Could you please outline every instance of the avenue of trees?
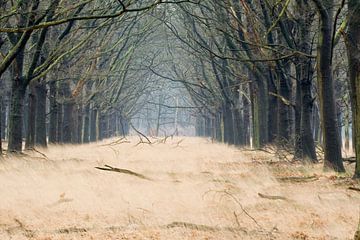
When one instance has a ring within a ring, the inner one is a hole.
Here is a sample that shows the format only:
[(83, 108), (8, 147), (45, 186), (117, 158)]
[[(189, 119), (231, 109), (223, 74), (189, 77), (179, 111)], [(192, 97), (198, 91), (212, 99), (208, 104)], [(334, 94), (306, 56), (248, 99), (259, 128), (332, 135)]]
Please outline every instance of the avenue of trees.
[(210, 137), (218, 141), (240, 146), (251, 146), (256, 149), (271, 145), (291, 152), (296, 160), (319, 162), (319, 148), (323, 151), (324, 168), (344, 173), (343, 154), (353, 148), (356, 154), (355, 178), (360, 176), (360, 2), (356, 0), (186, 0), (114, 0), (48, 1), (0, 0), (0, 103), (1, 139), (7, 139), (7, 153), (18, 153), (25, 149), (62, 143), (87, 143), (118, 135), (127, 135), (131, 129), (154, 135), (178, 134), (178, 128), (194, 126), (196, 135)]

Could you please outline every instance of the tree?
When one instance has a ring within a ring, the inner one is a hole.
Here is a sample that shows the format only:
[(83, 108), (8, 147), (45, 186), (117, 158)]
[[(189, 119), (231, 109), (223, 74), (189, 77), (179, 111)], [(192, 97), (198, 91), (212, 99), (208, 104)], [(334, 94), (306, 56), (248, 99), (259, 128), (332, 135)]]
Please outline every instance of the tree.
[(324, 141), (324, 167), (327, 169), (332, 169), (339, 172), (343, 172), (345, 171), (342, 160), (341, 149), (341, 144), (339, 128), (337, 121), (337, 116), (335, 104), (334, 85), (332, 66), (333, 40), (333, 0), (328, 0), (322, 1), (318, 0), (314, 0), (316, 6), (320, 15), (319, 35), (317, 53), (317, 74), (319, 93), (321, 119)]
[(351, 99), (352, 109), (354, 137), (355, 143), (354, 143), (356, 155), (356, 159), (355, 178), (360, 178), (360, 27), (360, 2), (355, 0), (349, 0), (348, 5), (348, 28), (347, 33), (345, 36), (347, 48), (349, 69), (349, 88), (351, 95)]

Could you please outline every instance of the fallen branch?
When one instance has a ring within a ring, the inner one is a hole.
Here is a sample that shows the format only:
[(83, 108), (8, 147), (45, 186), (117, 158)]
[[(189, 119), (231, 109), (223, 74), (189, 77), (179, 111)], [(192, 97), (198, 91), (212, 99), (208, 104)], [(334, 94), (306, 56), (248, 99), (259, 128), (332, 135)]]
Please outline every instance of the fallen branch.
[(25, 149), (29, 151), (33, 151), (39, 154), (45, 158), (47, 160), (48, 160), (50, 159), (46, 156), (48, 155), (46, 155), (35, 148), (33, 147), (31, 148)]
[(87, 232), (87, 229), (85, 228), (72, 227), (68, 228), (65, 228), (57, 230), (58, 233), (63, 234), (78, 233), (83, 233)]
[(97, 169), (105, 171), (109, 171), (121, 173), (132, 175), (142, 179), (151, 180), (151, 179), (141, 174), (134, 172), (130, 170), (125, 169), (115, 168), (111, 166), (107, 165), (103, 165), (106, 167), (94, 167)]
[(179, 140), (177, 143), (173, 144), (176, 145), (175, 148), (180, 147), (180, 144), (185, 140), (183, 139)]
[(152, 143), (146, 135), (142, 133), (134, 127), (134, 126), (131, 122), (129, 123), (130, 125), (137, 134), (143, 137), (147, 140), (149, 144), (153, 144)]
[(257, 221), (254, 217), (250, 215), (248, 211), (244, 208), (240, 201), (232, 194), (225, 190), (221, 192), (223, 193), (234, 200), (240, 207), (244, 214), (245, 213), (260, 229), (264, 229)]
[(258, 196), (262, 198), (273, 200), (288, 200), (288, 199), (282, 196), (273, 196), (260, 193), (258, 193)]
[(184, 228), (192, 230), (201, 231), (207, 231), (211, 232), (220, 231), (228, 231), (232, 232), (241, 231), (246, 233), (248, 232), (246, 229), (239, 226), (240, 227), (218, 227), (205, 225), (199, 224), (190, 223), (186, 222), (173, 222), (162, 227), (167, 228)]
[(106, 144), (100, 145), (100, 147), (111, 146), (119, 145), (125, 143), (132, 143), (125, 138), (127, 137), (123, 137), (119, 139), (110, 143)]
[(352, 187), (347, 188), (350, 190), (357, 191), (359, 191), (360, 193), (360, 188)]
[(308, 182), (317, 181), (319, 178), (316, 176), (309, 176), (299, 177), (293, 176), (291, 177), (285, 177), (277, 178), (277, 180), (285, 182)]
[(217, 231), (221, 230), (220, 228), (216, 227), (209, 226), (205, 225), (200, 225), (191, 223), (183, 222), (173, 222), (171, 223), (166, 225), (165, 227), (168, 228), (177, 228), (175, 227), (185, 228), (193, 230), (208, 231)]
[(351, 164), (352, 163), (356, 163), (356, 158), (355, 157), (351, 157), (349, 158), (343, 158), (343, 162), (347, 162)]

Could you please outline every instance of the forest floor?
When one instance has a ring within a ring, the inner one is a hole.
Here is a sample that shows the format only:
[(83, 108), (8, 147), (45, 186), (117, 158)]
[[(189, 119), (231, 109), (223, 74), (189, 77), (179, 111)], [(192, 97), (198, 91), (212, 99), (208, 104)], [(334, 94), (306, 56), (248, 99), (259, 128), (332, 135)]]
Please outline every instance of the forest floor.
[[(187, 239), (300, 239), (304, 240), (317, 239), (352, 239), (356, 230), (360, 212), (360, 192), (348, 187), (359, 188), (359, 183), (351, 179), (353, 164), (345, 164), (350, 173), (340, 175), (330, 172), (323, 174), (321, 164), (311, 166), (287, 161), (281, 161), (274, 155), (261, 151), (254, 151), (217, 144), (205, 139), (181, 137), (151, 144), (138, 144), (138, 138), (130, 138), (128, 142), (118, 142), (114, 139), (95, 144), (75, 146), (51, 146), (47, 149), (38, 149), (39, 152), (26, 152), (22, 157), (8, 157), (0, 161), (0, 240), (15, 239), (56, 240), (65, 239), (151, 239), (178, 240)], [(106, 165), (127, 170), (104, 168), (116, 171), (106, 171), (95, 168)]]

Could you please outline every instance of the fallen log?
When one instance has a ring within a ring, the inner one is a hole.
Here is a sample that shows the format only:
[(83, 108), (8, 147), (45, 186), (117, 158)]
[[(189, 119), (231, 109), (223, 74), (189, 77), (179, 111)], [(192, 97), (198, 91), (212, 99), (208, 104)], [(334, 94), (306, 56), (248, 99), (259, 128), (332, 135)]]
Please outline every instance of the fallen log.
[(288, 200), (288, 199), (282, 196), (276, 196), (275, 194), (275, 196), (263, 194), (262, 193), (258, 193), (258, 196), (262, 198), (273, 200)]
[(115, 172), (122, 173), (130, 175), (135, 176), (142, 179), (151, 180), (151, 179), (143, 175), (132, 171), (127, 169), (115, 168), (111, 166), (107, 165), (104, 165), (104, 167), (94, 167), (97, 169), (105, 171), (110, 171)]

